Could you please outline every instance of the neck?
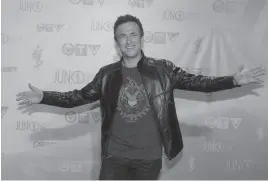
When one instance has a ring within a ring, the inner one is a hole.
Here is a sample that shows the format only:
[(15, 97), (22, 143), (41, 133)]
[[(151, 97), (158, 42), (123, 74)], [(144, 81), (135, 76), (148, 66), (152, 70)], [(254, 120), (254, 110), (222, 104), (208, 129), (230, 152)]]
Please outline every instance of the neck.
[(136, 57), (129, 57), (123, 56), (123, 60), (122, 62), (124, 66), (129, 68), (136, 67), (139, 61), (142, 57), (141, 51)]

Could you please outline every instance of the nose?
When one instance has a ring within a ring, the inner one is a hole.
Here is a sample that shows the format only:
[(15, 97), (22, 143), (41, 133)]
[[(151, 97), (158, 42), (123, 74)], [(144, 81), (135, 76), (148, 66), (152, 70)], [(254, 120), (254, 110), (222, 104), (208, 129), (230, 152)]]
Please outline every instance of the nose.
[(130, 44), (132, 39), (131, 36), (127, 36), (127, 41), (126, 39), (127, 44)]

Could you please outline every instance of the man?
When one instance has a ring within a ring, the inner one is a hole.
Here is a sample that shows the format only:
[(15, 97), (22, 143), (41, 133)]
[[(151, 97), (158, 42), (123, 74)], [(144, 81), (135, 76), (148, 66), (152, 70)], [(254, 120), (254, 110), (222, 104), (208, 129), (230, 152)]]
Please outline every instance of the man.
[(120, 180), (118, 179), (155, 180), (158, 178), (162, 165), (161, 159), (162, 155), (162, 145), (167, 158), (170, 160), (177, 156), (183, 148), (183, 142), (179, 124), (177, 118), (173, 92), (174, 89), (183, 89), (192, 91), (211, 92), (234, 88), (252, 82), (259, 83), (254, 79), (263, 74), (263, 68), (256, 68), (251, 70), (247, 70), (242, 67), (232, 76), (214, 77), (190, 74), (177, 67), (171, 62), (167, 60), (157, 60), (145, 56), (142, 50), (142, 46), (144, 39), (144, 33), (142, 25), (138, 18), (129, 15), (119, 16), (114, 25), (114, 37), (116, 44), (121, 52), (122, 56), (121, 60), (101, 68), (92, 81), (80, 90), (75, 90), (67, 92), (43, 91), (29, 84), (31, 90), (17, 94), (17, 101), (23, 101), (19, 104), (26, 104), (30, 105), (36, 103), (69, 108), (95, 102), (95, 101), (100, 100), (102, 123), (101, 149), (102, 163), (99, 179)]

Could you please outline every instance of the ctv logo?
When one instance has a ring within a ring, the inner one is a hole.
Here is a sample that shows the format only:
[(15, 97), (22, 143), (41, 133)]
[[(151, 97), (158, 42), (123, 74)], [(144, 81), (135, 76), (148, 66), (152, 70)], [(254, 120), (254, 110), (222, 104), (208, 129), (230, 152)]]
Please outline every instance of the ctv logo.
[(215, 128), (225, 130), (231, 129), (229, 128), (232, 127), (237, 130), (240, 125), (242, 120), (242, 118), (226, 117), (208, 117), (205, 121), (205, 125), (210, 128)]
[(90, 120), (92, 120), (96, 123), (100, 121), (101, 120), (101, 116), (99, 112), (86, 112), (78, 113), (74, 111), (70, 111), (70, 112), (65, 113), (65, 120), (69, 123), (89, 123), (93, 122)]
[(42, 57), (43, 53), (43, 51), (44, 49), (39, 46), (40, 45), (37, 45), (33, 53), (32, 52), (32, 57), (35, 61), (35, 65), (34, 67), (38, 69), (39, 69), (39, 68), (43, 63)]
[(37, 24), (37, 25), (36, 27), (38, 32), (51, 32), (55, 31), (59, 32), (64, 25), (65, 24)]
[(129, 0), (129, 4), (131, 7), (142, 8), (146, 8), (144, 7), (148, 8), (153, 4), (154, 0)]
[(92, 20), (91, 23), (91, 31), (93, 32), (97, 32), (102, 31), (109, 32), (113, 30), (113, 23), (108, 21), (104, 22), (100, 21), (96, 21)]
[(101, 46), (101, 45), (84, 44), (76, 44), (66, 43), (62, 46), (62, 50), (65, 55), (70, 56), (74, 55), (77, 56), (88, 56), (88, 51), (89, 49), (91, 53), (95, 56), (98, 52)]
[(34, 12), (41, 12), (43, 9), (43, 5), (39, 2), (32, 2), (24, 0), (20, 0), (20, 11), (25, 12), (23, 11)]
[(226, 0), (217, 0), (212, 3), (212, 7), (214, 11), (214, 12), (221, 13), (232, 13), (236, 12), (239, 7), (245, 7), (247, 5), (247, 1), (236, 1), (232, 0), (234, 1)]
[(83, 171), (83, 167), (82, 163), (78, 162), (70, 161), (72, 162), (64, 162), (59, 165), (59, 170), (62, 172), (81, 172)]
[(68, 161), (64, 161), (58, 164), (58, 170), (61, 172), (70, 172), (79, 173), (83, 172), (83, 173), (91, 171), (90, 166), (92, 162), (88, 161), (83, 161), (85, 160), (78, 161), (70, 160)]
[(89, 5), (93, 5), (97, 2), (102, 6), (104, 4), (104, 0), (69, 0), (71, 4), (78, 4)]
[(157, 32), (145, 31), (144, 34), (144, 41), (145, 43), (162, 44), (166, 44), (168, 39), (171, 43), (175, 42), (180, 33), (176, 32)]

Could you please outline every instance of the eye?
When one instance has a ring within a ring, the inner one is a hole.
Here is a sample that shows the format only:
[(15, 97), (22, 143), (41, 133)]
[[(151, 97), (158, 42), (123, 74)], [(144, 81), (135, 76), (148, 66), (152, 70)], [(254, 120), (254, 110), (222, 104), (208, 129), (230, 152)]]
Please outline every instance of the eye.
[(126, 36), (124, 35), (120, 35), (119, 38), (120, 39), (124, 38)]

